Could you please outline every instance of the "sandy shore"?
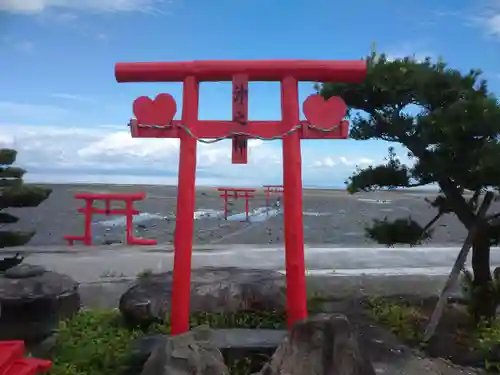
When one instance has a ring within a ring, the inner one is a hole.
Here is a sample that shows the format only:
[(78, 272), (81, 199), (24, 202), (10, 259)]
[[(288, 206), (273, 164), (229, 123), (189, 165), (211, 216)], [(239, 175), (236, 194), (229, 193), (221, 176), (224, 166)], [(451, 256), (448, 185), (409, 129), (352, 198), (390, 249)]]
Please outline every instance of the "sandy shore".
[[(411, 216), (423, 225), (435, 215), (435, 210), (424, 201), (424, 197), (433, 193), (419, 192), (393, 192), (367, 193), (351, 195), (339, 190), (319, 190), (305, 189), (303, 201), (305, 238), (306, 244), (330, 244), (350, 246), (364, 246), (374, 244), (364, 236), (364, 227), (375, 218), (379, 219)], [(83, 217), (75, 211), (83, 205), (72, 197), (75, 192), (146, 192), (148, 198), (136, 205), (145, 214), (138, 218), (136, 225), (136, 236), (155, 239), (162, 243), (172, 243), (175, 226), (176, 186), (74, 185), (51, 185), (53, 192), (49, 199), (36, 208), (11, 209), (10, 211), (20, 217), (20, 222), (10, 227), (23, 230), (35, 229), (37, 233), (29, 245), (63, 245), (63, 235), (80, 235), (83, 230)], [(244, 210), (244, 200), (236, 200), (231, 207), (231, 214), (236, 214), (227, 221), (222, 218), (223, 202), (215, 188), (197, 188), (196, 205), (200, 217), (195, 222), (194, 244), (283, 244), (283, 216), (281, 212), (276, 215), (272, 212), (266, 216), (254, 215), (249, 223), (240, 221)], [(430, 244), (457, 244), (463, 242), (466, 233), (461, 224), (449, 214), (438, 222)], [(123, 228), (118, 217), (95, 216), (96, 223), (93, 227), (95, 243), (116, 242), (123, 239)], [(265, 205), (265, 196), (261, 190), (249, 205), (252, 210), (262, 210)]]

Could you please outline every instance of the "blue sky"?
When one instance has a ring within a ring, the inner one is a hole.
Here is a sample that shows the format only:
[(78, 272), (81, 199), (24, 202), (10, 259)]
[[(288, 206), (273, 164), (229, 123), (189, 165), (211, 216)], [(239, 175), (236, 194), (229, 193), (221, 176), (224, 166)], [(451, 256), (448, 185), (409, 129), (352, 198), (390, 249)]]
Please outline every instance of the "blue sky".
[[(0, 0), (0, 69), (2, 76), (0, 95), (0, 143), (4, 146), (15, 146), (19, 151), (19, 162), (31, 172), (26, 177), (33, 181), (158, 182), (175, 183), (178, 154), (178, 141), (130, 139), (126, 128), (133, 100), (138, 96), (170, 92), (181, 105), (181, 84), (116, 84), (113, 72), (114, 63), (121, 61), (173, 61), (215, 59), (358, 59), (368, 54), (374, 41), (378, 50), (396, 58), (407, 55), (442, 57), (452, 66), (461, 69), (479, 68), (483, 70), (492, 90), (500, 94), (500, 0), (455, 1), (441, 7), (434, 1), (356, 0), (340, 3), (329, 0), (255, 0), (248, 2), (221, 0)], [(281, 182), (281, 142), (252, 142), (248, 166), (230, 165), (230, 143), (222, 142), (211, 146), (200, 145), (198, 177), (199, 184), (257, 184)], [(336, 140), (302, 142), (304, 185), (340, 186), (356, 166), (381, 161), (386, 154), (387, 143)], [(279, 83), (251, 83), (249, 113), (251, 119), (279, 119)], [(230, 119), (230, 84), (207, 84), (201, 86), (200, 119)], [(300, 94), (303, 99), (313, 91), (311, 83), (302, 83)], [(397, 149), (403, 159), (405, 152)]]

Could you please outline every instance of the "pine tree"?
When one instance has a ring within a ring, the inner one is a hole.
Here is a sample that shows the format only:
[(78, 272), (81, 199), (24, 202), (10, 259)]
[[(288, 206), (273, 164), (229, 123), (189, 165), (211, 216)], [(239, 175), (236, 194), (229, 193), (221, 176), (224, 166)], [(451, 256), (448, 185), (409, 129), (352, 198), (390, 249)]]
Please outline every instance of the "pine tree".
[(26, 172), (23, 168), (12, 166), (16, 162), (17, 151), (10, 149), (0, 149), (0, 248), (26, 245), (36, 233), (34, 231), (26, 232), (3, 230), (7, 224), (17, 223), (19, 219), (15, 216), (4, 211), (7, 207), (36, 207), (50, 196), (52, 190), (47, 188), (24, 184), (23, 177)]
[[(492, 213), (482, 219), (476, 212), (479, 196), (487, 190), (500, 191), (500, 102), (490, 91), (479, 70), (471, 70), (465, 73), (449, 68), (441, 59), (434, 63), (430, 58), (420, 61), (411, 56), (406, 58), (393, 60), (374, 51), (367, 59), (369, 72), (363, 84), (341, 84), (327, 83), (316, 88), (325, 97), (342, 96), (351, 111), (359, 111), (352, 119), (351, 138), (359, 140), (377, 139), (398, 144), (407, 149), (410, 162), (405, 165), (397, 158), (393, 148), (389, 148), (389, 154), (385, 163), (357, 170), (346, 182), (349, 193), (372, 191), (382, 188), (405, 188), (436, 184), (441, 192), (437, 198), (429, 202), (437, 211), (436, 217), (423, 227), (410, 218), (401, 218), (395, 221), (377, 220), (367, 231), (369, 236), (379, 242), (388, 245), (403, 243), (414, 245), (432, 236), (431, 227), (441, 215), (454, 214), (466, 229), (478, 228), (473, 243), (472, 263), (475, 287), (482, 303), (477, 306), (476, 317), (490, 318), (495, 315), (496, 306), (491, 297), (490, 246), (499, 242), (500, 226), (500, 212)], [(465, 189), (474, 192), (469, 199), (464, 193)]]

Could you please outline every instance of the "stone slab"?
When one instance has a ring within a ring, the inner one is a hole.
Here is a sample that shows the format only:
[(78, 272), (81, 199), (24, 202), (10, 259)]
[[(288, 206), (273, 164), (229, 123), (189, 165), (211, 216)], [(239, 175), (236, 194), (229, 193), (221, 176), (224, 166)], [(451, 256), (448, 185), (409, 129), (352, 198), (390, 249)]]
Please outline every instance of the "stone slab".
[[(270, 356), (282, 342), (288, 332), (284, 330), (260, 329), (215, 329), (210, 331), (211, 336), (210, 340), (222, 353), (226, 360), (233, 360), (246, 357), (251, 353), (257, 353)], [(145, 336), (137, 340), (134, 344), (132, 350), (132, 355), (134, 363), (141, 362), (145, 362), (158, 343), (169, 338), (165, 335), (158, 334)]]

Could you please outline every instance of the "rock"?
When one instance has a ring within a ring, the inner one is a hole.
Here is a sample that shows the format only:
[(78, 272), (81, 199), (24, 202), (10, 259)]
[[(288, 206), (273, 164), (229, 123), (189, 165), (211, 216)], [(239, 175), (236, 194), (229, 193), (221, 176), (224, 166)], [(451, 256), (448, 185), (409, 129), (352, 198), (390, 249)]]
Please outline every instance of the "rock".
[(34, 265), (25, 264), (21, 264), (17, 266), (9, 269), (4, 273), (4, 277), (11, 279), (19, 279), (31, 277), (39, 276), (46, 272), (46, 271), (43, 267)]
[(0, 259), (0, 272), (3, 272), (22, 263), (24, 259), (25, 258), (21, 256), (19, 252), (18, 252), (13, 256), (9, 257), (5, 257), (2, 259)]
[(55, 349), (57, 342), (57, 334), (52, 334), (38, 341), (29, 344), (27, 349), (31, 356), (35, 358), (48, 359), (52, 359), (55, 353)]
[[(267, 270), (244, 269), (233, 267), (218, 268), (208, 267), (192, 270), (191, 295), (191, 312), (227, 312), (250, 311), (283, 311), (285, 307), (284, 286), (284, 276), (278, 272)], [(173, 272), (149, 275), (138, 279), (135, 284), (124, 293), (120, 299), (119, 308), (125, 318), (133, 322), (142, 324), (163, 319), (170, 310)]]
[(131, 364), (135, 367), (139, 367), (142, 368), (145, 363), (158, 346), (164, 346), (166, 342), (169, 338), (169, 336), (165, 334), (149, 334), (140, 337), (135, 340), (131, 346), (131, 349), (128, 357), (129, 359), (129, 364)]
[(260, 375), (278, 375), (282, 374), (293, 375), (375, 375), (374, 369), (366, 354), (362, 350), (358, 342), (357, 336), (347, 318), (340, 314), (320, 314), (296, 323), (291, 332), (278, 348), (270, 360), (261, 370)]
[(25, 340), (29, 343), (44, 339), (49, 336), (57, 329), (59, 320), (70, 317), (80, 309), (80, 298), (78, 292), (78, 284), (68, 276), (45, 270), (43, 267), (26, 264), (23, 264), (10, 269), (0, 276), (0, 340)]
[(210, 341), (210, 331), (204, 327), (199, 327), (184, 334), (171, 337), (161, 342), (155, 349), (145, 364), (141, 375), (219, 375), (228, 374), (228, 369), (224, 363), (223, 357), (219, 350), (212, 345)]

